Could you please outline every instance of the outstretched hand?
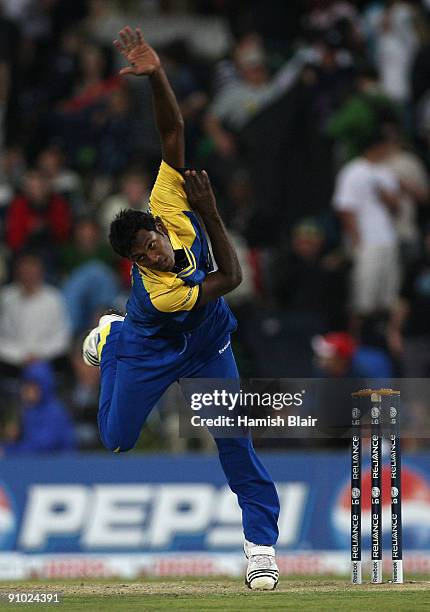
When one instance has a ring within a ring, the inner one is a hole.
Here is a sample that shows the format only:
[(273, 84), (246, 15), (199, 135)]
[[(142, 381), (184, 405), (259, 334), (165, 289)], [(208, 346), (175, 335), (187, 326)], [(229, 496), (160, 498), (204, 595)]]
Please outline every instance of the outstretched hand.
[(118, 50), (127, 60), (131, 65), (120, 70), (120, 75), (132, 74), (137, 76), (140, 75), (150, 75), (157, 71), (160, 67), (160, 61), (157, 54), (152, 48), (144, 39), (140, 27), (134, 31), (129, 26), (125, 26), (119, 33), (120, 40), (114, 40), (114, 45)]
[(200, 172), (193, 170), (187, 170), (185, 173), (185, 189), (188, 201), (192, 209), (198, 212), (203, 216), (217, 212), (216, 201), (208, 175), (204, 170)]

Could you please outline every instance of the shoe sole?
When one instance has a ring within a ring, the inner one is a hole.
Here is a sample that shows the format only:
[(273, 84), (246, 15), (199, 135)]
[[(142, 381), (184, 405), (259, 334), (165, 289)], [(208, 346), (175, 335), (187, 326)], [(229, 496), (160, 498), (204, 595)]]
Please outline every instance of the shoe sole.
[(259, 577), (261, 578), (256, 578), (249, 582), (245, 578), (245, 584), (249, 589), (254, 590), (275, 590), (278, 583), (279, 582), (267, 577)]
[[(275, 580), (272, 577), (264, 576), (259, 578), (255, 578), (249, 582), (245, 576), (245, 584), (249, 589), (254, 590), (275, 590), (278, 584), (279, 579)], [(245, 543), (243, 549), (246, 559), (249, 560), (249, 556), (248, 556)]]

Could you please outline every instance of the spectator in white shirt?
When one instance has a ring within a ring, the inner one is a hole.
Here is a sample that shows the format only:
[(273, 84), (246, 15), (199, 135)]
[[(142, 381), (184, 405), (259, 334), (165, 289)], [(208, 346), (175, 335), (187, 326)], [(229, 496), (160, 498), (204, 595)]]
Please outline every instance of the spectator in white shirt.
[(363, 318), (387, 313), (393, 305), (398, 295), (400, 272), (396, 219), (400, 206), (400, 185), (394, 173), (386, 164), (391, 148), (388, 135), (389, 131), (388, 126), (381, 125), (371, 142), (362, 155), (345, 164), (337, 177), (333, 203), (340, 216), (343, 225), (345, 238), (351, 248), (353, 263), (351, 295), (352, 325), (351, 330), (359, 334)]
[(70, 345), (70, 327), (61, 292), (54, 287), (43, 283), (44, 269), (41, 259), (37, 255), (25, 254), (18, 259), (15, 268), (14, 281), (0, 290), (0, 367), (3, 366), (3, 370), (19, 368), (36, 360), (45, 360), (50, 361), (65, 355)]

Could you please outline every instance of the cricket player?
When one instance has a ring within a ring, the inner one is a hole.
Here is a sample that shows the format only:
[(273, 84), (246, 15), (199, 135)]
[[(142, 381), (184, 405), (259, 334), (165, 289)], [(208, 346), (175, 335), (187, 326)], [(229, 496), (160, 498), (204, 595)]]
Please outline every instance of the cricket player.
[[(107, 448), (117, 453), (132, 449), (150, 412), (169, 386), (180, 379), (200, 378), (237, 380), (239, 376), (230, 343), (230, 333), (236, 329), (236, 320), (222, 297), (241, 283), (241, 272), (237, 257), (218, 212), (210, 181), (205, 171), (185, 170), (183, 120), (175, 97), (156, 53), (145, 41), (140, 30), (125, 27), (114, 44), (131, 65), (119, 72), (123, 75), (147, 76), (151, 84), (155, 119), (161, 140), (162, 159), (158, 175), (150, 196), (150, 212), (123, 209), (111, 223), (110, 242), (116, 252), (132, 261), (132, 289), (125, 318), (114, 313), (102, 316), (97, 327), (89, 333), (83, 344), (83, 357), (86, 363), (101, 367), (101, 384), (98, 423), (102, 441)], [(247, 436), (239, 438), (215, 438), (220, 461), (230, 487), (237, 496), (242, 512), (245, 540), (244, 549), (248, 562), (246, 584), (253, 589), (275, 589), (279, 577), (274, 548), (278, 534), (279, 501), (274, 484), (254, 451), (251, 439)], [(205, 230), (209, 236), (217, 268), (214, 272)]]

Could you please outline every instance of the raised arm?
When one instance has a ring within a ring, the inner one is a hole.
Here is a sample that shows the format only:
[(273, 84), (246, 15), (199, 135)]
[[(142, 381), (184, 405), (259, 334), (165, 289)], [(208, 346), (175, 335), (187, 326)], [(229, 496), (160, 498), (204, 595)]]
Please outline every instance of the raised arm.
[(121, 69), (120, 74), (125, 75), (130, 74), (138, 76), (144, 75), (148, 76), (151, 85), (155, 119), (160, 136), (162, 151), (162, 158), (166, 163), (175, 168), (183, 168), (185, 163), (184, 130), (183, 119), (174, 93), (171, 88), (158, 56), (144, 39), (141, 31), (138, 27), (134, 32), (128, 25), (119, 32), (120, 40), (115, 40), (114, 45), (132, 66)]
[(218, 267), (217, 271), (210, 273), (202, 284), (199, 305), (203, 305), (228, 293), (237, 287), (242, 282), (242, 273), (236, 252), (228, 236), (227, 231), (217, 209), (215, 197), (211, 187), (208, 175), (205, 171), (200, 172), (186, 170), (185, 175), (185, 188), (190, 206), (201, 215), (211, 242), (214, 257)]

